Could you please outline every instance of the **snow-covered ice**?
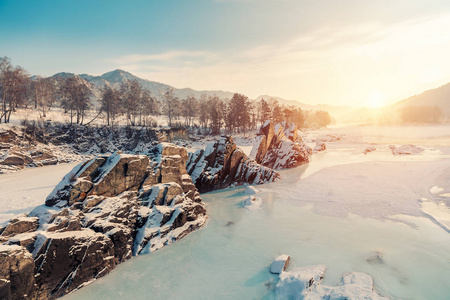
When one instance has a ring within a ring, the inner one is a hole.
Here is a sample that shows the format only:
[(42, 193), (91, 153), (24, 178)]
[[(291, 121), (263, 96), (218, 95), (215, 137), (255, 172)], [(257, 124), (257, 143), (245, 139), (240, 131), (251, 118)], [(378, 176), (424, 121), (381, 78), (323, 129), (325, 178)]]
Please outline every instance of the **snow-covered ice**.
[(0, 175), (0, 224), (6, 222), (15, 215), (22, 213), (28, 213), (36, 206), (44, 204), (46, 198), (54, 188), (61, 180), (77, 163), (65, 164), (26, 169), (18, 172)]
[[(449, 127), (430, 128), (414, 130), (421, 136), (413, 137), (414, 129), (398, 134), (392, 128), (386, 129), (355, 128), (323, 131), (316, 134), (327, 141), (327, 150), (313, 155), (309, 164), (293, 169), (281, 171), (282, 180), (262, 186), (257, 196), (262, 199), (260, 207), (251, 213), (236, 204), (242, 201), (244, 187), (228, 189), (201, 195), (208, 208), (209, 222), (205, 228), (155, 253), (141, 256), (119, 266), (110, 274), (74, 293), (67, 295), (65, 299), (112, 299), (152, 297), (158, 299), (274, 299), (278, 275), (270, 274), (270, 262), (281, 253), (288, 253), (294, 258), (287, 271), (310, 265), (325, 265), (327, 270), (322, 285), (340, 287), (344, 274), (366, 273), (373, 277), (376, 291), (393, 299), (447, 299), (450, 294), (450, 236), (445, 227), (449, 214), (449, 199), (444, 195), (450, 192), (450, 142), (443, 137), (449, 133)], [(403, 145), (412, 144), (429, 149), (415, 155), (393, 155), (389, 144)], [(362, 151), (372, 145), (378, 150), (366, 155)], [(382, 259), (373, 264), (374, 253), (382, 253)], [(362, 138), (359, 134), (361, 130), (368, 134)], [(22, 199), (23, 190), (17, 199)]]

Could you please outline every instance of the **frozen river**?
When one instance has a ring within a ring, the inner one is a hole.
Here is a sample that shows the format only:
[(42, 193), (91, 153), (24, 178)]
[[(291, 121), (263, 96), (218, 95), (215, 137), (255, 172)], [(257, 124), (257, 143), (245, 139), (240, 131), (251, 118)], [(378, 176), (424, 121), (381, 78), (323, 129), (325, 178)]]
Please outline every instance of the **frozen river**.
[[(228, 189), (201, 195), (208, 209), (209, 220), (206, 227), (189, 235), (183, 239), (154, 253), (140, 256), (120, 265), (108, 275), (63, 299), (274, 299), (273, 289), (278, 277), (269, 273), (269, 267), (273, 259), (280, 254), (291, 254), (291, 267), (323, 264), (327, 266), (324, 284), (336, 285), (344, 272), (353, 271), (365, 272), (373, 276), (377, 291), (394, 299), (450, 299), (450, 244), (448, 203), (450, 192), (450, 151), (448, 147), (428, 148), (419, 155), (394, 156), (387, 144), (373, 144), (381, 137), (375, 136), (370, 141), (351, 137), (335, 143), (328, 143), (328, 151), (314, 155), (310, 164), (294, 169), (283, 171), (281, 181), (256, 187), (261, 191), (257, 196), (262, 198), (261, 209), (245, 210), (239, 203), (244, 197), (243, 188)], [(20, 177), (7, 174), (3, 179), (2, 192), (10, 198), (26, 199), (26, 185), (20, 186)], [(64, 165), (49, 170), (58, 178), (72, 168)], [(28, 187), (40, 192), (60, 179), (47, 182)], [(29, 173), (38, 171), (34, 169), (16, 173), (30, 181)], [(375, 146), (377, 150), (366, 155), (361, 152), (368, 146)], [(16, 203), (17, 209), (25, 210), (30, 204), (20, 206)], [(445, 136), (437, 136), (436, 141), (446, 140)], [(393, 138), (385, 135), (384, 140)]]
[[(344, 272), (357, 271), (372, 275), (378, 292), (393, 299), (448, 299), (450, 292), (450, 235), (444, 224), (422, 211), (421, 201), (433, 200), (444, 220), (449, 216), (445, 206), (436, 204), (439, 197), (429, 191), (439, 183), (442, 194), (450, 188), (450, 182), (443, 179), (450, 173), (450, 160), (446, 152), (448, 148), (428, 149), (420, 155), (394, 156), (386, 145), (377, 145), (377, 151), (365, 155), (361, 153), (367, 145), (350, 142), (330, 143), (327, 152), (315, 155), (310, 164), (296, 169), (282, 171), (282, 181), (259, 186), (262, 205), (259, 210), (246, 210), (238, 204), (244, 197), (243, 188), (228, 189), (202, 195), (207, 205), (209, 221), (206, 227), (155, 253), (138, 257), (118, 266), (112, 273), (64, 299), (121, 299), (125, 297), (135, 299), (274, 299), (273, 289), (278, 277), (269, 273), (270, 262), (279, 254), (290, 254), (293, 267), (324, 263), (327, 267), (324, 283), (332, 285), (339, 283)], [(375, 259), (380, 252), (383, 259)]]

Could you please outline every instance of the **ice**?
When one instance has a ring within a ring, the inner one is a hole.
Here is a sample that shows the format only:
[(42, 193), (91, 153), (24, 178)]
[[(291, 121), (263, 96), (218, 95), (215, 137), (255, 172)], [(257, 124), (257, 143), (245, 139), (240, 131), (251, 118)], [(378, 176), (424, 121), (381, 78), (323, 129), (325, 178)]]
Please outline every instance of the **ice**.
[(0, 174), (0, 224), (6, 222), (15, 215), (25, 212), (28, 213), (37, 206), (44, 204), (46, 198), (57, 184), (60, 182), (64, 175), (68, 173), (77, 163), (72, 163), (53, 166), (48, 166), (36, 168), (32, 168), (13, 173), (5, 174)]
[(249, 195), (253, 195), (259, 193), (259, 190), (253, 186), (247, 186), (244, 191), (245, 194)]
[[(394, 133), (384, 136), (385, 129), (380, 129), (375, 136), (361, 138), (350, 132), (341, 140), (327, 142), (327, 151), (312, 155), (310, 163), (294, 169), (282, 171), (282, 180), (259, 187), (260, 208), (250, 212), (242, 208), (243, 187), (218, 191), (201, 195), (207, 205), (209, 220), (206, 227), (154, 253), (140, 256), (120, 265), (110, 274), (67, 296), (63, 299), (146, 299), (274, 299), (278, 275), (270, 274), (270, 265), (274, 258), (285, 252), (293, 258), (287, 271), (306, 266), (324, 265), (327, 269), (322, 285), (339, 287), (343, 276), (349, 272), (366, 273), (373, 277), (376, 291), (393, 299), (426, 299), (447, 300), (450, 293), (450, 236), (444, 225), (450, 214), (444, 193), (450, 193), (450, 148), (440, 147), (435, 151), (424, 151), (418, 155), (393, 155), (388, 145), (412, 143), (422, 145), (417, 139), (407, 136), (400, 142), (393, 141)], [(379, 142), (375, 146), (377, 150), (366, 155), (362, 153), (370, 145), (365, 142)], [(16, 199), (32, 196), (19, 189)], [(444, 189), (434, 195), (430, 189), (436, 186)], [(35, 169), (12, 174), (24, 174), (27, 181), (31, 179), (26, 173)], [(382, 259), (373, 262), (374, 253)], [(420, 137), (427, 139), (430, 133), (423, 133)], [(69, 168), (55, 179), (53, 186)], [(9, 193), (7, 184), (2, 191)], [(380, 140), (389, 140), (381, 145)]]

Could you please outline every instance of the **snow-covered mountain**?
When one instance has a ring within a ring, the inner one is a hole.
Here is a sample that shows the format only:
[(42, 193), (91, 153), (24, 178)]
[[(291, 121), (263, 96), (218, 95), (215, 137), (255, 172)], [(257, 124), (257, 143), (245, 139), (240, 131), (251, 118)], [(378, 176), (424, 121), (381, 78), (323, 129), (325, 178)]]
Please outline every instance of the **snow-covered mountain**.
[(63, 72), (53, 75), (52, 78), (58, 81), (65, 79), (71, 76), (78, 76), (86, 82), (86, 84), (89, 84), (92, 90), (94, 102), (100, 98), (101, 94), (101, 88), (106, 85), (118, 88), (121, 84), (127, 80), (131, 80), (135, 79), (146, 89), (150, 90), (151, 94), (159, 99), (164, 92), (169, 88), (173, 88), (175, 96), (183, 99), (189, 96), (194, 96), (199, 99), (203, 93), (210, 97), (215, 95), (221, 98), (231, 98), (234, 93), (220, 90), (212, 91), (199, 91), (188, 88), (183, 88), (179, 89), (166, 84), (148, 80), (147, 79), (143, 79), (123, 70), (118, 69), (99, 76), (84, 74), (77, 75), (77, 74)]

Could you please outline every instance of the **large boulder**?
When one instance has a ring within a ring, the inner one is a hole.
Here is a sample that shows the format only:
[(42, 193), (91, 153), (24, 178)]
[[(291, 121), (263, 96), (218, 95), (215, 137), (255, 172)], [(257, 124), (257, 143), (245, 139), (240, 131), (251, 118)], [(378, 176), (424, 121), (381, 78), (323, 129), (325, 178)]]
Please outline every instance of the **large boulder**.
[(13, 245), (0, 245), (0, 299), (10, 300), (11, 299), (33, 299), (35, 291), (35, 281), (34, 274), (35, 264), (32, 255), (24, 247)]
[(275, 169), (292, 168), (308, 162), (312, 152), (311, 148), (305, 144), (300, 136), (299, 136), (297, 127), (292, 123), (288, 123), (284, 122), (275, 124), (271, 121), (266, 121), (261, 127), (259, 132), (255, 138), (250, 156), (256, 160), (256, 162), (265, 166)]
[(112, 241), (106, 236), (88, 229), (78, 231), (73, 231), (58, 233), (47, 233), (44, 240), (40, 240), (41, 244), (40, 248), (35, 250), (35, 273), (36, 283), (38, 287), (38, 298), (43, 299), (53, 299), (61, 296), (77, 288), (84, 283), (107, 274), (115, 267), (114, 256), (114, 249)]
[[(161, 144), (151, 150), (149, 155), (128, 155), (119, 153), (109, 156), (101, 156), (76, 166), (55, 188), (46, 200), (46, 205), (39, 206), (26, 216), (14, 219), (1, 230), (0, 240), (11, 247), (19, 247), (33, 259), (34, 278), (36, 279), (36, 294), (38, 299), (52, 299), (63, 295), (80, 287), (85, 283), (108, 273), (118, 264), (129, 259), (134, 255), (154, 251), (179, 239), (191, 232), (204, 226), (206, 222), (206, 211), (196, 188), (186, 170), (185, 166), (188, 156), (185, 149), (171, 144)], [(24, 292), (25, 288), (6, 278), (0, 288), (13, 297)]]
[(207, 149), (201, 149), (189, 155), (189, 159), (186, 165), (186, 168), (197, 188), (201, 192), (206, 192), (227, 187), (233, 184), (241, 184), (245, 183), (252, 184), (260, 184), (268, 182), (272, 182), (280, 178), (279, 173), (269, 168), (262, 166), (252, 159), (251, 159), (241, 150), (237, 148), (236, 144), (232, 138), (228, 136), (222, 136), (218, 142), (208, 144)]

